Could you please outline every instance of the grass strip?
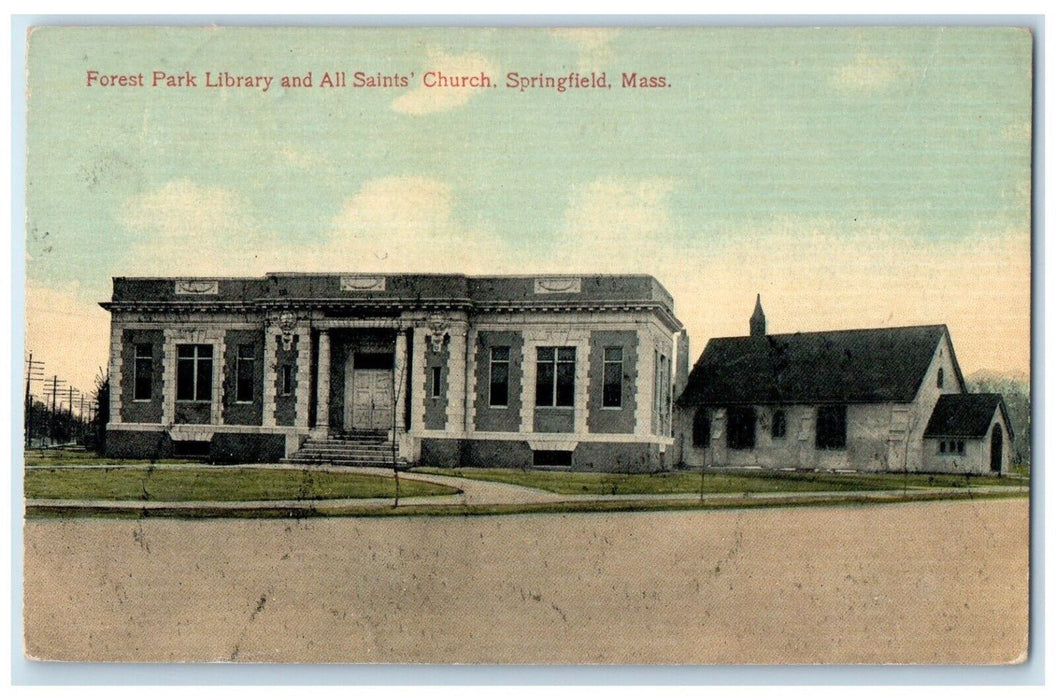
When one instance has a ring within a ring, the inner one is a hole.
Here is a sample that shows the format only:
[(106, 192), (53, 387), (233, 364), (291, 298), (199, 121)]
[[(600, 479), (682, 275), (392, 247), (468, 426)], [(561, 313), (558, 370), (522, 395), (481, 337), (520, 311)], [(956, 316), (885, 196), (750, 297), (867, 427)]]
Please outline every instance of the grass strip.
[[(392, 477), (343, 471), (284, 469), (252, 467), (208, 468), (123, 467), (78, 469), (67, 468), (38, 468), (25, 471), (24, 492), (26, 499), (177, 501), (318, 500), (344, 498), (394, 498), (395, 482)], [(400, 485), (400, 497), (458, 494), (458, 489), (425, 481), (402, 479)]]

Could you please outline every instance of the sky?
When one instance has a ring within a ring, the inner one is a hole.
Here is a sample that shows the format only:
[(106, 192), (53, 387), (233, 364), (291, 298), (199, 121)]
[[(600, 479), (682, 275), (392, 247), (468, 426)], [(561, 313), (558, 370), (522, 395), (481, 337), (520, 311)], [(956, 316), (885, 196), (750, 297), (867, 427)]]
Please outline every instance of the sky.
[[(672, 293), (695, 359), (709, 338), (745, 334), (758, 292), (772, 333), (939, 323), (948, 324), (962, 369), (1028, 376), (1030, 363), (1031, 34), (1023, 30), (974, 28), (623, 29), (292, 29), (47, 27), (31, 34), (28, 51), (26, 349), (45, 362), (44, 370), (88, 391), (107, 360), (109, 316), (97, 303), (110, 297), (112, 276), (260, 275), (270, 271), (425, 272), (478, 274), (651, 273)], [(605, 75), (612, 88), (557, 90), (506, 88), (510, 72), (526, 75)], [(406, 88), (321, 87), (323, 73), (407, 76)], [(423, 76), (488, 74), (496, 88), (426, 88)], [(269, 89), (209, 87), (224, 70), (234, 76), (274, 75)], [(88, 70), (104, 75), (144, 75), (144, 87), (88, 85)], [(151, 87), (153, 71), (196, 76), (197, 87)], [(623, 88), (622, 75), (663, 76), (666, 87)], [(279, 78), (312, 72), (313, 87), (280, 87)]]

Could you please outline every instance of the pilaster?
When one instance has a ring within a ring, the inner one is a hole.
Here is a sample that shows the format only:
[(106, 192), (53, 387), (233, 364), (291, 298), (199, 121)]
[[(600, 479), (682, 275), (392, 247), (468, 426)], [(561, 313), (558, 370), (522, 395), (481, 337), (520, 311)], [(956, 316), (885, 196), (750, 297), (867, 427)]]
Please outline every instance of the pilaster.
[(330, 365), (331, 361), (330, 331), (323, 330), (319, 332), (318, 341), (317, 393), (316, 428), (321, 432), (329, 432)]
[(413, 330), (412, 386), (417, 390), (411, 395), (411, 430), (417, 434), (425, 429), (425, 406), (426, 396), (425, 392), (417, 389), (417, 387), (424, 387), (426, 383), (426, 351), (428, 331), (425, 327), (416, 326)]
[(309, 409), (311, 388), (310, 384), (311, 372), (311, 339), (310, 328), (306, 325), (298, 325), (295, 331), (297, 353), (296, 358), (296, 367), (295, 414), (294, 425), (299, 428), (308, 428)]
[(122, 422), (121, 414), (122, 404), (122, 388), (123, 378), (122, 374), (123, 326), (112, 319), (111, 324), (109, 367), (110, 388), (109, 395), (109, 423), (114, 424)]
[(407, 375), (408, 367), (408, 358), (407, 337), (405, 332), (397, 329), (395, 339), (393, 377), (393, 405), (395, 414), (394, 421), (398, 433), (405, 428), (405, 409), (408, 398), (408, 379)]
[(277, 336), (279, 332), (278, 328), (270, 324), (266, 326), (264, 347), (263, 388), (263, 411), (262, 422), (264, 427), (276, 427), (276, 390), (277, 354)]
[(448, 363), (448, 395), (446, 421), (446, 428), (449, 433), (461, 434), (465, 431), (467, 368), (466, 352), (467, 348), (467, 324), (463, 322), (456, 322), (451, 324), (449, 332)]

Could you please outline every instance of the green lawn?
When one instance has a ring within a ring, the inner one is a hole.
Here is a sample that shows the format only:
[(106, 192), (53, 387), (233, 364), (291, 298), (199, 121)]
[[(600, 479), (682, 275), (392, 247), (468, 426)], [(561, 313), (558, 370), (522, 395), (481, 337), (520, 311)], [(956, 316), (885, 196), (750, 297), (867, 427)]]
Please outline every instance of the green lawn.
[[(114, 468), (76, 468), (32, 469), (25, 472), (25, 497), (35, 499), (55, 499), (185, 501), (311, 500), (338, 498), (391, 498), (395, 496), (395, 481), (390, 477), (341, 472), (263, 468), (118, 467)], [(458, 490), (447, 486), (405, 479), (400, 482), (400, 497), (456, 494)]]
[[(782, 472), (740, 473), (704, 474), (703, 492), (710, 493), (808, 492), (813, 491), (862, 491), (900, 489), (906, 486), (916, 489), (936, 486), (951, 487), (994, 485), (1022, 485), (1022, 481), (975, 475), (969, 479), (956, 475), (843, 474)], [(701, 473), (687, 471), (646, 474), (625, 474), (503, 469), (447, 469), (421, 468), (414, 472), (457, 476), (479, 480), (494, 481), (536, 488), (562, 494), (674, 494), (697, 493), (701, 491)]]
[(25, 466), (86, 466), (101, 465), (124, 466), (159, 464), (196, 464), (201, 462), (190, 460), (172, 459), (151, 461), (142, 459), (116, 459), (104, 457), (94, 452), (90, 452), (83, 449), (51, 449), (45, 450), (34, 449), (24, 451)]

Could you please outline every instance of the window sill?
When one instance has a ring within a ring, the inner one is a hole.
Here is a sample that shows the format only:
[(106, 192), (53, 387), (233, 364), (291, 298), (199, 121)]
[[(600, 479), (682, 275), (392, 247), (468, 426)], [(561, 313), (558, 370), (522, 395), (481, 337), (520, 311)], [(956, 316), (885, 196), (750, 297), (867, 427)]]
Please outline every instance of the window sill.
[(488, 408), (494, 410), (506, 410), (510, 407), (507, 405), (489, 405)]
[(535, 409), (539, 410), (556, 411), (561, 411), (570, 412), (574, 411), (574, 406), (542, 406), (536, 405)]
[(144, 404), (148, 404), (152, 402), (153, 401), (152, 397), (147, 399), (133, 399), (132, 402), (135, 403)]

